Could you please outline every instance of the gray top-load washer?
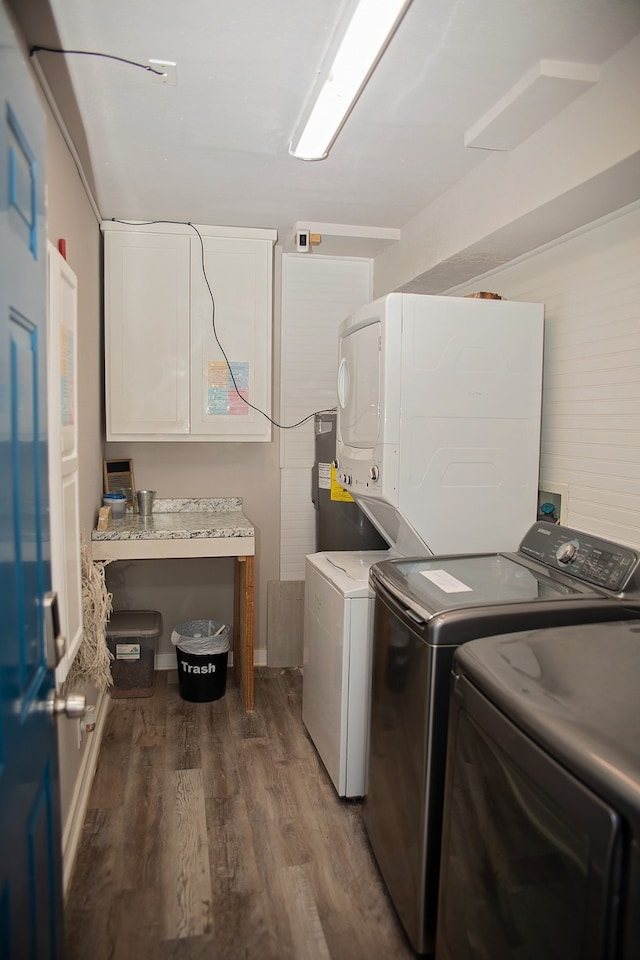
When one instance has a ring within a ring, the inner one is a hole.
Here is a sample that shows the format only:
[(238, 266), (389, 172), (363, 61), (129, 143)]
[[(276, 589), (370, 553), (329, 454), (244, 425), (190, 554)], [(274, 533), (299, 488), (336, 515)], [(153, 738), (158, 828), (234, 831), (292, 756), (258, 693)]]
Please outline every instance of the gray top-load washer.
[(576, 530), (542, 521), (531, 526), (516, 552), (385, 560), (372, 566), (369, 579), (375, 593), (369, 770), (363, 814), (371, 846), (394, 906), (415, 951), (422, 953), (434, 952), (451, 666), (458, 645), (480, 637), (548, 627), (640, 617), (640, 558), (636, 551)]
[(449, 729), (437, 943), (438, 960), (475, 960), (498, 957), (540, 957), (546, 960), (580, 960), (615, 957), (619, 960), (636, 960), (640, 953), (640, 708), (637, 685), (640, 674), (640, 620), (611, 623), (590, 623), (481, 638), (463, 646), (455, 654)]

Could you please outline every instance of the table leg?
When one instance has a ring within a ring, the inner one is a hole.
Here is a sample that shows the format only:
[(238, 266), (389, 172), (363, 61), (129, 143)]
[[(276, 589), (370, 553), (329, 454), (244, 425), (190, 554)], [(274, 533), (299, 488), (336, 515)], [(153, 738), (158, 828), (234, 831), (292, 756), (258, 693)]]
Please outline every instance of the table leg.
[(254, 710), (254, 556), (240, 556), (235, 558), (234, 583), (234, 628), (233, 632), (234, 672), (241, 691), (241, 696), (247, 713)]

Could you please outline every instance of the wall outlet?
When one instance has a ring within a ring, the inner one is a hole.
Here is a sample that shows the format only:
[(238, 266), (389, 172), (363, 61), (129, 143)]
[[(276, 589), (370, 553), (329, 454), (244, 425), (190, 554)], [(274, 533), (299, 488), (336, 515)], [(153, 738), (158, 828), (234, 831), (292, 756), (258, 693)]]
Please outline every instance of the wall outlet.
[(543, 482), (542, 487), (538, 492), (538, 509), (543, 502), (549, 502), (553, 504), (555, 508), (555, 520), (562, 525), (567, 525), (569, 490), (568, 485), (559, 483)]

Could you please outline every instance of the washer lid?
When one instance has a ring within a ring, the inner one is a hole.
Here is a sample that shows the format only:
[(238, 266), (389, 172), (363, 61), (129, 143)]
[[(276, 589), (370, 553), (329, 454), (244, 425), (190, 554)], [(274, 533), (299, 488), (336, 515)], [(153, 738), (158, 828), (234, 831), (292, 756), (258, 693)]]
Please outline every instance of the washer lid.
[(536, 742), (601, 796), (633, 820), (640, 835), (640, 711), (638, 707), (638, 678), (640, 674), (640, 620), (628, 620), (611, 623), (593, 623), (507, 634), (472, 640), (457, 650), (454, 670), (464, 675), (493, 703)]
[(369, 586), (369, 570), (373, 563), (387, 558), (392, 555), (390, 551), (330, 551), (313, 554), (306, 556), (306, 562), (320, 573), (323, 577), (336, 586), (345, 597), (365, 597), (372, 596), (373, 592)]
[(579, 582), (570, 582), (551, 577), (542, 566), (537, 570), (529, 563), (523, 563), (503, 554), (477, 555), (404, 559), (393, 559), (376, 564), (371, 574), (373, 582), (379, 580), (389, 591), (397, 596), (411, 609), (427, 620), (438, 613), (472, 607), (555, 600), (570, 597), (594, 596), (594, 590)]

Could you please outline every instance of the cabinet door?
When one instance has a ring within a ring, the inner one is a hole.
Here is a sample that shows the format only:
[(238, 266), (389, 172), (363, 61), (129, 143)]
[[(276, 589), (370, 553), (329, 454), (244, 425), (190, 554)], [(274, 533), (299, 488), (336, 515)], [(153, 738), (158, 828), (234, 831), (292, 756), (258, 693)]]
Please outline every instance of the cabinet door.
[(271, 377), (272, 294), (272, 240), (204, 236), (191, 239), (192, 318), (191, 373), (191, 435), (195, 437), (232, 441), (268, 441), (271, 436)]
[(190, 238), (186, 236), (141, 231), (105, 232), (105, 318), (107, 440), (151, 440), (183, 437), (189, 433), (189, 343), (190, 279)]

